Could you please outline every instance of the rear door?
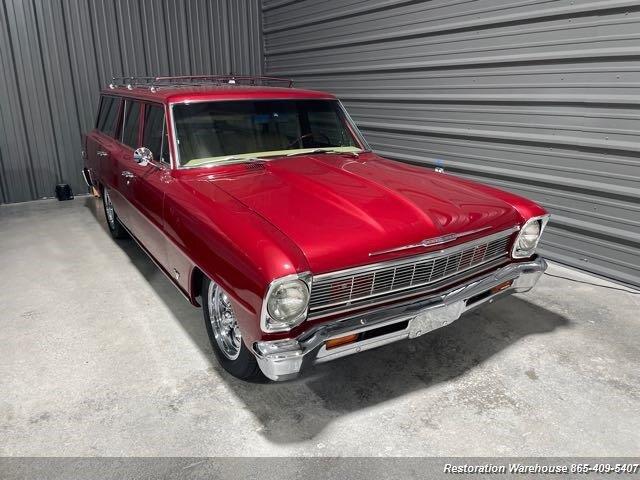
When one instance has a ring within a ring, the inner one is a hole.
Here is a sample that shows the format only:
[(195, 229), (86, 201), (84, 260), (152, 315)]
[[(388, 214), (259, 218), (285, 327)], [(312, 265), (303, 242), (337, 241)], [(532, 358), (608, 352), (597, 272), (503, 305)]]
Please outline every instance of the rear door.
[[(100, 162), (102, 153), (102, 149), (99, 145), (100, 139), (100, 131), (98, 128), (104, 121), (107, 101), (108, 99), (101, 95), (98, 110), (94, 129), (87, 133), (85, 139), (85, 166), (88, 171), (91, 183), (95, 187), (97, 187), (100, 181)], [(100, 151), (100, 158), (98, 155), (98, 151)]]
[(137, 226), (138, 222), (133, 199), (133, 182), (134, 182), (138, 165), (133, 158), (134, 151), (139, 142), (140, 136), (141, 108), (141, 103), (135, 100), (129, 99), (124, 99), (123, 104), (122, 126), (119, 137), (118, 151), (115, 160), (114, 175), (119, 186), (118, 189), (123, 198), (123, 204), (122, 211), (118, 211), (119, 216), (126, 219), (125, 222), (127, 227), (134, 236), (143, 242), (144, 240), (139, 234)]

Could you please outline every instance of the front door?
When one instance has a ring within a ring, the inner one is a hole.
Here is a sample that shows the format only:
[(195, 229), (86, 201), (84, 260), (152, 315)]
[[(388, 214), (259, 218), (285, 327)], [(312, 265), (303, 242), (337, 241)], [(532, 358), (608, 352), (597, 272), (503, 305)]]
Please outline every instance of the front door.
[[(162, 214), (164, 195), (164, 184), (171, 179), (169, 165), (161, 162), (160, 153), (161, 147), (156, 147), (152, 143), (153, 138), (147, 133), (148, 128), (142, 125), (147, 123), (153, 126), (147, 119), (152, 112), (151, 107), (140, 102), (127, 100), (124, 128), (122, 138), (122, 152), (120, 157), (121, 175), (124, 185), (124, 195), (129, 205), (128, 215), (129, 229), (133, 234), (160, 265), (165, 266), (166, 260), (166, 251), (163, 218)], [(149, 148), (154, 154), (154, 159), (146, 165), (137, 164), (133, 158), (135, 149), (142, 146)]]

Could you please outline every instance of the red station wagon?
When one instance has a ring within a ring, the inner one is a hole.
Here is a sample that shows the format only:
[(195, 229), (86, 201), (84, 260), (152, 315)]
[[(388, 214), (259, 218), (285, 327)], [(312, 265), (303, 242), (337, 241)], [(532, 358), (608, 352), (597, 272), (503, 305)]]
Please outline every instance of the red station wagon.
[(102, 91), (96, 127), (84, 138), (85, 180), (101, 193), (109, 231), (116, 238), (132, 236), (194, 306), (201, 306), (211, 345), (223, 368), (238, 378), (283, 380), (297, 376), (305, 367), (408, 338), (414, 338), (455, 321), (466, 311), (501, 296), (530, 290), (548, 265), (534, 253), (549, 216), (541, 206), (519, 196), (444, 173), (379, 157), (372, 151), (338, 99), (327, 93), (292, 88), (291, 81), (264, 77), (205, 77), (122, 78)]

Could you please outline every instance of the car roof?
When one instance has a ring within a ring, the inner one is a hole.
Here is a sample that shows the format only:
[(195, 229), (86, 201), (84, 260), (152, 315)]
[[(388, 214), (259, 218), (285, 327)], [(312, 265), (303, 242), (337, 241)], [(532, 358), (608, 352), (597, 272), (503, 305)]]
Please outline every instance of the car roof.
[(202, 101), (234, 100), (269, 99), (336, 99), (334, 95), (324, 92), (303, 89), (263, 86), (253, 86), (224, 84), (222, 85), (194, 86), (160, 86), (152, 89), (148, 86), (134, 86), (130, 89), (125, 87), (105, 88), (100, 93), (104, 95), (114, 95), (161, 103), (178, 103)]

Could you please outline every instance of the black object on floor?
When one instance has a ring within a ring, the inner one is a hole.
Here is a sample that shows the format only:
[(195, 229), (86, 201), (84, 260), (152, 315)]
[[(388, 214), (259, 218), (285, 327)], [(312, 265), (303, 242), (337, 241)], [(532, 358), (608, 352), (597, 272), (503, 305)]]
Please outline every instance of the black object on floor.
[(71, 188), (68, 184), (58, 184), (55, 189), (55, 193), (56, 197), (59, 201), (70, 200), (74, 198)]

